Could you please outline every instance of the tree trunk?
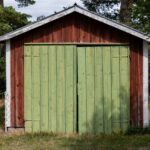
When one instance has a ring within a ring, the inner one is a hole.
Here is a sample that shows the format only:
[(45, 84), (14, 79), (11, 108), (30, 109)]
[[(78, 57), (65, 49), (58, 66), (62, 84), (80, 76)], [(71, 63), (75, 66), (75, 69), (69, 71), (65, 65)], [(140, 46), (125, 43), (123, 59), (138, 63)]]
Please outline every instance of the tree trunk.
[(120, 21), (126, 24), (130, 24), (131, 20), (131, 11), (133, 3), (133, 0), (121, 0), (120, 13)]
[(4, 0), (0, 0), (0, 6), (4, 7)]

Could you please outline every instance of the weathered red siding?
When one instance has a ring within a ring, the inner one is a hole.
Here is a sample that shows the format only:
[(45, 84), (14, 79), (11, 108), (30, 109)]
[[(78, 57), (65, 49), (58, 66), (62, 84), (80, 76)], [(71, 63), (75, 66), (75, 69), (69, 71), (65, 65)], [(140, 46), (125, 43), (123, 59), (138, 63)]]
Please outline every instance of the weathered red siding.
[(11, 42), (11, 85), (12, 89), (11, 94), (11, 121), (12, 127), (24, 127), (24, 70), (23, 72), (24, 67), (23, 62), (24, 64), (24, 47), (23, 49), (24, 43), (34, 42), (32, 43), (43, 42), (78, 42), (82, 43), (86, 42), (91, 43), (129, 43), (130, 45), (130, 102), (131, 126), (137, 126), (137, 125), (142, 127), (143, 121), (143, 109), (142, 111), (143, 105), (142, 101), (143, 94), (142, 90), (143, 80), (143, 59), (142, 44), (142, 40), (141, 40), (121, 31), (120, 31), (102, 23), (98, 22), (76, 13), (72, 14), (43, 26), (33, 30), (25, 34), (12, 39)]
[(143, 119), (143, 58), (142, 45), (142, 41), (138, 39), (134, 38), (131, 39), (130, 57), (130, 102), (131, 108), (130, 106), (131, 118), (131, 124), (133, 125), (142, 127)]

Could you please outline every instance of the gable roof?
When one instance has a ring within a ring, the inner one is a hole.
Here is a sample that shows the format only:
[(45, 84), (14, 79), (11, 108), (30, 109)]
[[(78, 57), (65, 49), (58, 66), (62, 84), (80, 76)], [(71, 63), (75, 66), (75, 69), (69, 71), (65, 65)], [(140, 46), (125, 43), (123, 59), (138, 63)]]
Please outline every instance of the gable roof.
[(105, 17), (92, 12), (85, 9), (75, 4), (74, 5), (64, 10), (47, 17), (40, 21), (35, 22), (20, 28), (14, 31), (8, 33), (4, 35), (0, 36), (0, 42), (3, 41), (5, 41), (13, 38), (29, 31), (36, 28), (46, 24), (60, 18), (65, 16), (74, 12), (76, 12), (83, 15), (93, 19), (100, 22), (108, 25), (112, 27), (127, 33), (144, 40), (148, 42), (150, 42), (150, 37), (146, 35), (146, 34), (139, 31), (123, 24), (116, 21), (114, 21)]

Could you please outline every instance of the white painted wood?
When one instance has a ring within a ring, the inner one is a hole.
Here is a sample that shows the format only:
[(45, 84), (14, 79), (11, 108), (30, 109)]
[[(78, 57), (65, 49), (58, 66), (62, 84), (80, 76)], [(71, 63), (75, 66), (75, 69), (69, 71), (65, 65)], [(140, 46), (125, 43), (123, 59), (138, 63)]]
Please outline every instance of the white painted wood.
[(73, 6), (65, 10), (61, 11), (46, 18), (42, 20), (31, 24), (14, 31), (9, 33), (2, 36), (0, 36), (0, 41), (4, 41), (12, 38), (27, 32), (31, 30), (41, 26), (48, 23), (65, 16), (74, 12), (77, 12), (88, 17), (96, 20), (103, 23), (108, 25), (112, 27), (120, 30), (137, 37), (142, 39), (148, 42), (150, 42), (150, 37), (134, 29), (120, 23), (101, 16), (89, 11), (82, 8), (76, 5)]
[(11, 91), (11, 64), (10, 59), (11, 55), (10, 54), (10, 40), (9, 40), (7, 41), (6, 42), (6, 86), (5, 101), (5, 128), (7, 131), (7, 128), (11, 126), (11, 120), (10, 122), (11, 118), (11, 112), (10, 107)]
[(143, 42), (143, 126), (145, 127), (149, 125), (149, 117), (148, 102), (148, 42), (144, 41)]

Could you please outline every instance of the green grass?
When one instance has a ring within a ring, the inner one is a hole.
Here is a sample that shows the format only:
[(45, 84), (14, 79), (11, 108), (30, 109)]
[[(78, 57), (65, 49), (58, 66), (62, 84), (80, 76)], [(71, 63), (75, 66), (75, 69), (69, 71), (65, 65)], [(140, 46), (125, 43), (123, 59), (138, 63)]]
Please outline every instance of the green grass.
[[(13, 135), (1, 133), (0, 134), (0, 150), (149, 150), (150, 148), (150, 127), (142, 130), (140, 129), (130, 129), (128, 133), (128, 134), (125, 135), (121, 134), (107, 135), (99, 135), (95, 136), (89, 135), (80, 135), (82, 136), (76, 135), (66, 135), (48, 134), (44, 133), (38, 134), (33, 134)], [(0, 126), (3, 126), (4, 119), (3, 118), (4, 107), (1, 107), (0, 112)], [(149, 104), (149, 109), (150, 107), (150, 102)]]
[(4, 100), (0, 99), (0, 128), (4, 128)]
[(42, 133), (44, 134), (35, 134), (15, 135), (0, 135), (0, 149), (3, 150), (44, 150), (48, 149), (53, 150), (99, 150), (109, 150), (107, 149), (116, 150), (122, 150), (126, 149), (135, 150), (142, 149), (140, 150), (150, 149), (150, 135), (143, 135), (145, 136), (137, 135), (131, 135), (133, 136), (125, 135), (113, 135), (109, 136), (103, 135), (99, 136), (85, 135), (80, 136), (76, 135), (64, 135), (46, 134)]

